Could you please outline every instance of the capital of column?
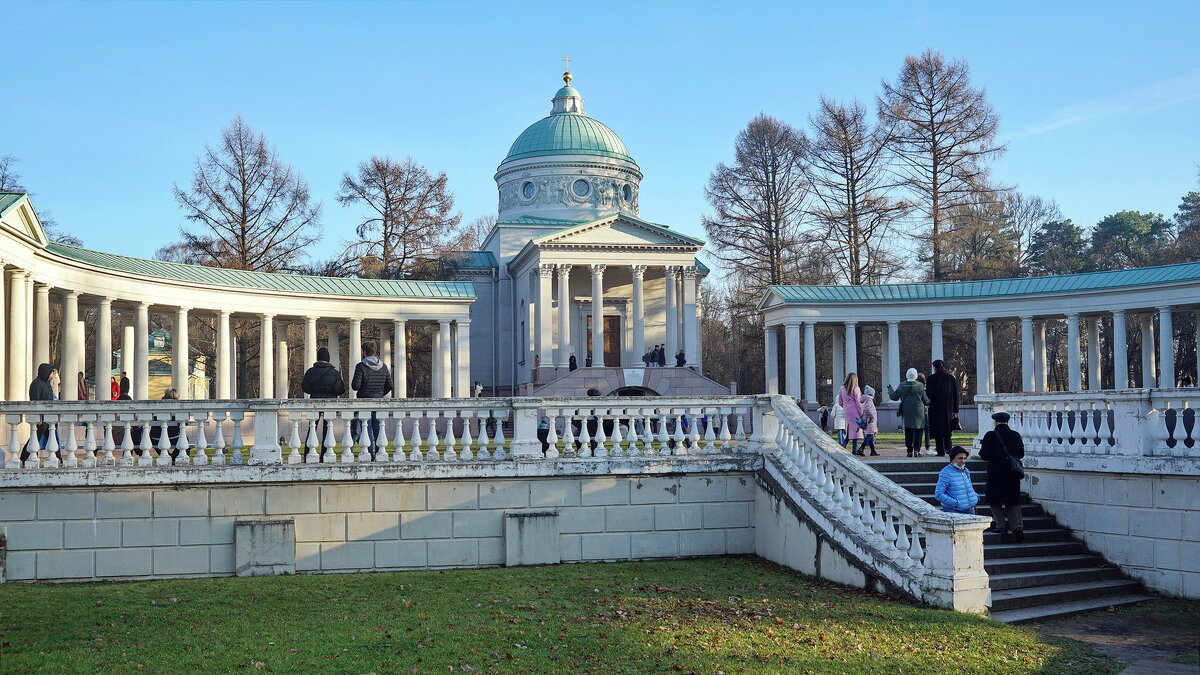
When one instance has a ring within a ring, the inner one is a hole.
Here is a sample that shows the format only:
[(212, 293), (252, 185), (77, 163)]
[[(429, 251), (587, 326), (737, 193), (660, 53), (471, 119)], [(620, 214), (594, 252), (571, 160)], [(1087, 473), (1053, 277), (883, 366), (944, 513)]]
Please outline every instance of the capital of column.
[(402, 328), (406, 325), (407, 321), (406, 319), (402, 319), (398, 318), (393, 320), (394, 327), (398, 328)]
[(29, 272), (21, 269), (14, 269), (8, 271), (12, 280), (23, 280), (30, 277), (31, 275)]
[(64, 294), (65, 298), (73, 299), (77, 300), (81, 294), (77, 291), (69, 291)]
[(667, 265), (663, 267), (664, 273), (667, 278), (674, 280), (677, 275), (679, 270), (679, 266), (671, 265)]
[[(1067, 319), (1072, 320), (1078, 320), (1079, 316), (1079, 312), (1066, 312), (1065, 315)], [(1029, 317), (1028, 316), (1028, 320), (1032, 320), (1033, 317)], [(1021, 317), (1024, 321), (1027, 317)]]
[(186, 314), (190, 312), (193, 308), (186, 306), (177, 306), (176, 311), (177, 314)]
[(1155, 308), (1160, 314), (1162, 313), (1169, 312), (1173, 311), (1173, 306), (1159, 306)]
[(599, 277), (603, 276), (605, 269), (606, 271), (607, 264), (590, 264), (589, 266), (593, 277)]
[(856, 326), (858, 322), (856, 321), (844, 321), (844, 326), (848, 328), (851, 328)]
[(556, 266), (553, 264), (544, 263), (538, 265), (535, 271), (538, 276), (544, 278), (552, 278)]
[(560, 274), (564, 274), (568, 272), (573, 268), (572, 264), (557, 264), (557, 268), (560, 272)]
[(40, 282), (35, 282), (34, 290), (36, 294), (48, 295), (51, 289), (51, 285)]
[(801, 326), (804, 322), (800, 320), (796, 319), (786, 319), (782, 324), (787, 328), (797, 328)]
[[(1033, 315), (1019, 315), (1019, 319), (1024, 322), (1032, 322), (1034, 318)], [(1075, 316), (1073, 317), (1078, 317), (1078, 313), (1067, 313), (1067, 317)]]
[(977, 317), (973, 319), (976, 325), (986, 325), (990, 319), (986, 317), (982, 318)]
[(681, 266), (680, 269), (682, 276), (683, 280), (695, 280), (697, 277), (697, 268), (694, 266)]
[(447, 327), (451, 324), (452, 320), (450, 319), (439, 319), (437, 320), (440, 326), (447, 326)]
[(642, 280), (646, 271), (649, 266), (641, 264), (629, 266), (634, 279), (638, 280)]
[(105, 296), (103, 296), (98, 299), (97, 305), (101, 308), (107, 307), (111, 308), (112, 303), (112, 299)]
[(460, 327), (469, 327), (471, 323), (471, 319), (455, 319), (455, 324)]
[(899, 326), (901, 322), (897, 320), (889, 320), (886, 322), (889, 327), (897, 327)]
[(272, 313), (260, 313), (260, 319), (266, 320), (267, 319), (273, 319), (276, 315)]
[(943, 319), (931, 319), (930, 322), (933, 325), (939, 326), (943, 325), (944, 321)]

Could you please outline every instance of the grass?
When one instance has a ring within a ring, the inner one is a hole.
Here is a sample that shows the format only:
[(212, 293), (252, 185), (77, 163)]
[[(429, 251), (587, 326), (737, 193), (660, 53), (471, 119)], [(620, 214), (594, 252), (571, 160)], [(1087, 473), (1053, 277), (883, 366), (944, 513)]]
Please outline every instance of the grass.
[(562, 565), (549, 567), (378, 574), (240, 578), (64, 585), (0, 585), (0, 663), (6, 672), (103, 670), (161, 672), (256, 670), (276, 672), (365, 672), (644, 673), (649, 672), (742, 673), (1116, 673), (1120, 666), (1083, 645), (975, 617), (900, 603), (806, 577), (756, 558), (721, 558), (664, 562)]

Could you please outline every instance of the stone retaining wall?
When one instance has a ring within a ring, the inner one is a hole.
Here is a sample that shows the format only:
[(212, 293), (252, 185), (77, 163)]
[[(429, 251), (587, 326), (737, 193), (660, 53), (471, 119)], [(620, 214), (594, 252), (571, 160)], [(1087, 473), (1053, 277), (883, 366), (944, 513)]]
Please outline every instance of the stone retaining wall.
[(753, 517), (756, 486), (751, 472), (727, 472), (695, 475), (544, 477), (474, 480), (338, 481), (244, 485), (105, 487), (32, 487), (0, 491), (0, 533), (8, 539), (4, 568), (9, 581), (39, 581), (218, 576), (235, 575), (235, 522), (265, 519), (294, 521), (295, 570), (300, 573), (369, 571), (505, 565), (505, 513), (544, 507), (557, 511), (558, 551), (546, 552), (561, 561), (605, 561), (755, 553)]

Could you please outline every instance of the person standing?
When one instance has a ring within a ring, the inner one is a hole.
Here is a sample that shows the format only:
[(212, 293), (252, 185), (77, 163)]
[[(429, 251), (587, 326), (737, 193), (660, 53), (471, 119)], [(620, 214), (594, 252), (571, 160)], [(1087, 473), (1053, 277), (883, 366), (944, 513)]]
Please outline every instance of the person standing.
[[(56, 372), (52, 365), (48, 363), (39, 364), (37, 375), (29, 386), (28, 393), (30, 401), (52, 401), (57, 399), (50, 382), (51, 374)], [(45, 448), (49, 440), (50, 427), (48, 423), (41, 422), (37, 424), (35, 432), (40, 450)], [(30, 453), (23, 445), (20, 456), (22, 463), (30, 458)]]
[[(327, 399), (338, 398), (346, 393), (346, 385), (337, 368), (332, 365), (328, 348), (320, 347), (317, 351), (317, 359), (304, 375), (301, 386), (303, 393), (307, 394), (314, 399)], [(324, 441), (329, 423), (328, 419), (321, 412), (321, 419), (318, 429), (314, 430), (318, 433), (317, 443), (320, 463), (324, 461), (325, 446)]]
[(875, 439), (878, 432), (878, 425), (877, 412), (874, 400), (875, 390), (870, 386), (865, 386), (860, 400), (861, 418), (864, 424), (864, 441), (859, 454), (863, 454), (868, 446), (871, 448), (870, 456), (879, 456), (876, 448)]
[(1024, 539), (1020, 489), (1022, 474), (1014, 469), (1020, 462), (1013, 462), (1025, 456), (1022, 436), (1007, 425), (1011, 416), (1003, 411), (991, 415), (996, 427), (981, 438), (979, 457), (988, 462), (985, 495), (985, 499), (991, 508), (993, 520), (993, 531), (1000, 533), (1002, 542), (1007, 543), (1010, 532), (1015, 538), (1016, 543), (1022, 543)]
[(974, 515), (976, 506), (980, 498), (974, 489), (969, 470), (965, 465), (969, 452), (960, 446), (953, 446), (949, 452), (949, 464), (940, 471), (935, 491), (935, 497), (941, 505), (944, 512), (958, 513)]
[(839, 445), (844, 447), (848, 439), (846, 433), (846, 425), (842, 407), (837, 403), (836, 396), (832, 408), (833, 428), (837, 436)]
[(568, 366), (569, 372), (575, 371), (578, 367), (577, 359), (575, 354), (571, 352), (568, 362)]
[(675, 356), (675, 367), (682, 367), (686, 365), (686, 358), (684, 350), (679, 350)]
[(957, 418), (959, 393), (958, 382), (945, 368), (945, 363), (941, 359), (933, 361), (934, 373), (928, 377), (927, 394), (930, 400), (928, 426), (935, 445), (937, 456), (945, 456), (951, 447), (951, 438), (953, 430), (953, 419)]
[(666, 362), (665, 345), (659, 345), (657, 349), (658, 349), (657, 360), (656, 360), (658, 367), (666, 367), (667, 360)]
[(837, 396), (837, 403), (842, 409), (845, 422), (846, 436), (852, 445), (852, 454), (861, 456), (864, 452), (859, 449), (859, 443), (864, 437), (863, 428), (860, 423), (861, 417), (861, 402), (862, 394), (860, 390), (856, 373), (852, 372), (847, 374), (844, 382)]
[(825, 406), (820, 406), (817, 411), (818, 412), (819, 420), (822, 431), (827, 433), (829, 429), (829, 409)]
[(477, 398), (481, 397), (483, 392), (484, 388), (480, 381), (475, 381), (472, 389), (473, 393), (473, 397)]
[[(378, 349), (374, 342), (364, 342), (362, 346), (363, 360), (356, 365), (350, 388), (356, 391), (358, 398), (382, 398), (392, 391), (392, 380), (388, 367), (377, 357)], [(368, 425), (368, 449), (371, 459), (374, 460), (377, 449), (376, 441), (378, 436), (379, 424), (376, 411), (372, 411)], [(361, 420), (356, 418), (353, 422), (352, 428), (356, 441), (361, 443)]]
[(925, 427), (925, 413), (929, 400), (923, 385), (917, 379), (918, 374), (915, 368), (909, 368), (906, 373), (906, 381), (900, 384), (897, 389), (888, 384), (889, 398), (895, 401), (899, 401), (899, 413), (902, 419), (904, 428), (906, 451), (908, 457), (919, 457), (921, 442)]

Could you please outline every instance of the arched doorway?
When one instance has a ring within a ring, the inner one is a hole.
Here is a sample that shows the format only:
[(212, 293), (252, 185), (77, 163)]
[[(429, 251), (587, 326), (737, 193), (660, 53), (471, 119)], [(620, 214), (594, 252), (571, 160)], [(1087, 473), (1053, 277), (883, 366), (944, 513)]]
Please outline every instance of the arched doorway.
[(659, 396), (659, 394), (653, 390), (643, 387), (631, 386), (627, 386), (616, 389), (608, 395), (611, 396)]

